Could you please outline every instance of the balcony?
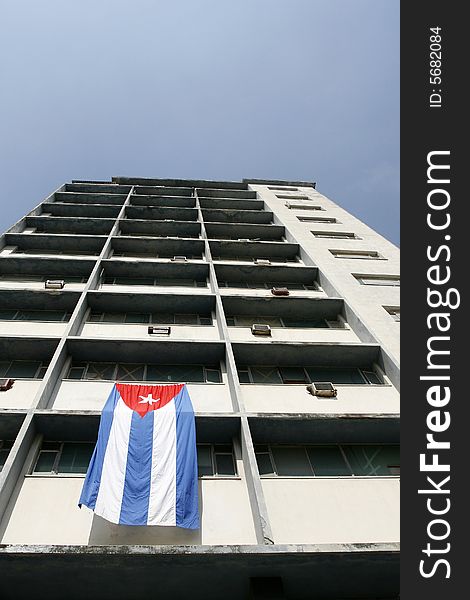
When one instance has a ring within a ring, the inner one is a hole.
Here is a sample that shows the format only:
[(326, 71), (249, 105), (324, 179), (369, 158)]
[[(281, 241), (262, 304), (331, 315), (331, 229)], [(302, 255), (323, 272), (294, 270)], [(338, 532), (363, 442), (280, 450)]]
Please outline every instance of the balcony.
[(272, 224), (273, 213), (268, 211), (252, 210), (218, 209), (203, 209), (202, 212), (204, 221), (207, 222), (230, 223), (241, 223), (264, 224)]
[[(255, 413), (282, 414), (304, 413), (328, 416), (349, 415), (399, 415), (399, 392), (391, 384), (383, 370), (379, 347), (373, 345), (342, 343), (296, 343), (272, 342), (267, 344), (253, 343), (234, 343), (233, 348), (240, 379), (243, 399), (247, 411)], [(317, 397), (310, 394), (306, 388), (311, 381), (331, 382), (338, 392), (336, 397)]]
[(41, 216), (68, 217), (102, 218), (116, 218), (121, 210), (121, 206), (108, 204), (75, 204), (63, 202), (46, 202), (42, 204), (42, 211)]
[(241, 239), (255, 241), (283, 241), (285, 230), (284, 226), (271, 225), (243, 224), (209, 223), (205, 223), (205, 227), (208, 238), (236, 240), (237, 241)]
[(25, 228), (32, 229), (38, 233), (59, 233), (84, 234), (92, 236), (109, 234), (115, 222), (115, 219), (97, 219), (85, 217), (66, 217), (28, 216), (25, 220)]
[[(88, 310), (80, 332), (80, 336), (114, 339), (137, 339), (202, 340), (215, 341), (219, 339), (219, 332), (215, 322), (215, 296), (204, 296), (159, 294), (156, 306), (155, 295), (147, 294), (89, 292), (87, 296)], [(149, 325), (170, 327), (169, 333), (149, 334), (148, 329)]]
[[(342, 314), (343, 308), (343, 301), (339, 299), (327, 298), (293, 298), (277, 297), (265, 298), (230, 296), (224, 296), (223, 303), (231, 340), (235, 342), (244, 341), (261, 343), (267, 339), (275, 341), (292, 342), (301, 342), (360, 343), (359, 339), (346, 323)], [(270, 326), (270, 337), (252, 335), (252, 324), (264, 324)]]
[(167, 261), (176, 256), (184, 256), (189, 260), (196, 260), (203, 261), (204, 245), (204, 240), (164, 239), (154, 239), (126, 237), (121, 236), (112, 238), (111, 248), (113, 257), (118, 257), (141, 258), (150, 260), (155, 259), (163, 259)]
[(166, 195), (145, 195), (141, 193), (139, 194), (135, 194), (131, 196), (131, 205), (134, 206), (161, 207), (173, 207), (194, 208), (196, 204), (195, 197)]
[(79, 182), (74, 182), (65, 184), (65, 191), (69, 192), (91, 194), (102, 194), (123, 195), (127, 196), (131, 189), (131, 185), (118, 185), (114, 183)]
[[(195, 294), (209, 294), (208, 286), (209, 268), (208, 263), (184, 262), (156, 262), (131, 260), (113, 259), (111, 260), (103, 260), (104, 269), (101, 275), (99, 286), (102, 291), (145, 292), (163, 293), (182, 292), (185, 287)], [(137, 262), (139, 266), (138, 276), (135, 275)]]
[(200, 237), (201, 226), (199, 222), (177, 221), (169, 221), (125, 220), (119, 220), (119, 226), (120, 230), (119, 234), (124, 236), (149, 237), (157, 237), (196, 238)]
[(299, 245), (285, 242), (262, 242), (240, 241), (210, 241), (210, 248), (213, 260), (228, 261), (254, 262), (256, 259), (269, 260), (274, 263), (286, 263), (290, 262), (295, 263), (299, 263)]
[(68, 338), (67, 347), (69, 359), (64, 365), (62, 379), (58, 385), (50, 404), (54, 410), (82, 411), (101, 411), (113, 386), (115, 381), (144, 384), (187, 383), (195, 412), (222, 413), (232, 412), (233, 410), (226, 374), (222, 363), (224, 356), (224, 344), (215, 342), (192, 342), (148, 340), (129, 340), (125, 342), (109, 339), (80, 338)]
[[(35, 256), (27, 258), (10, 254), (0, 259), (0, 289), (45, 289), (45, 281), (53, 279), (64, 280), (64, 289), (74, 291), (83, 289), (95, 265), (95, 261), (85, 259), (59, 258), (44, 258)], [(49, 292), (52, 296), (58, 290), (50, 290)]]
[(0, 252), (0, 256), (6, 255), (18, 257), (23, 256), (29, 260), (30, 256), (38, 255), (68, 256), (98, 256), (103, 248), (106, 240), (106, 236), (77, 236), (29, 234), (21, 234), (6, 233), (5, 238), (7, 245)]
[(126, 218), (129, 219), (169, 221), (197, 221), (198, 215), (197, 209), (193, 208), (165, 207), (135, 206), (127, 206), (125, 210)]
[(122, 206), (127, 197), (127, 194), (99, 193), (78, 193), (67, 191), (65, 192), (56, 192), (54, 195), (54, 202), (61, 203), (92, 204), (90, 205), (117, 205)]

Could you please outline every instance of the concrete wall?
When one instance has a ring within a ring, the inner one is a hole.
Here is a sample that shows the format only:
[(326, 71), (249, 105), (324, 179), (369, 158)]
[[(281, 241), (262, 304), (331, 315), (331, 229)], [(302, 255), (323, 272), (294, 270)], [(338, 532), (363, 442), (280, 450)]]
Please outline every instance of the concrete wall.
[(124, 324), (102, 323), (85, 323), (80, 334), (87, 337), (124, 338), (146, 338), (180, 340), (216, 340), (220, 339), (219, 333), (217, 327), (213, 326), (191, 326), (171, 325), (171, 334), (168, 336), (150, 336), (147, 331), (148, 325)]
[[(38, 289), (45, 290), (45, 282), (25, 281), (16, 281), (0, 280), (0, 289)], [(64, 288), (64, 290), (81, 291), (84, 289), (85, 285), (84, 283), (66, 283)], [(50, 277), (53, 278), (59, 279), (59, 277)]]
[[(275, 213), (275, 222), (286, 227), (286, 236), (289, 241), (289, 233), (309, 253), (314, 262), (334, 286), (338, 296), (344, 297), (352, 307), (363, 323), (367, 326), (394, 357), (399, 359), (399, 326), (385, 310), (383, 306), (400, 306), (400, 287), (363, 286), (353, 277), (352, 273), (398, 275), (400, 266), (399, 249), (376, 232), (313, 188), (299, 187), (297, 192), (288, 192), (269, 190), (267, 186), (249, 185), (250, 189), (256, 190), (264, 200), (267, 208)], [(338, 250), (369, 250), (376, 251), (386, 260), (350, 259), (336, 258), (330, 253), (329, 249)], [(310, 200), (302, 201), (294, 200), (303, 204), (320, 205), (324, 210), (316, 212), (312, 211), (290, 209), (285, 206), (287, 199), (276, 197), (280, 195), (287, 196), (306, 195)], [(321, 239), (313, 236), (312, 231), (334, 231), (355, 233), (360, 239)], [(305, 217), (312, 216), (333, 217), (337, 219), (339, 223), (312, 223), (299, 221), (296, 216)]]
[(63, 335), (68, 324), (67, 322), (46, 322), (24, 321), (0, 321), (0, 331), (1, 335), (23, 336), (32, 337), (45, 335), (59, 337)]
[[(52, 408), (58, 410), (80, 411), (84, 410), (101, 411), (115, 382), (93, 381), (81, 381), (63, 380), (53, 401)], [(222, 374), (224, 384), (188, 384), (187, 388), (191, 398), (195, 412), (232, 412), (232, 405), (226, 378), (226, 374)]]
[(36, 394), (41, 384), (41, 380), (26, 380), (16, 379), (12, 388), (5, 392), (0, 392), (0, 408), (22, 409), (31, 407), (32, 405)]
[(118, 292), (137, 293), (141, 292), (146, 293), (170, 294), (173, 293), (206, 294), (210, 294), (210, 290), (209, 287), (203, 288), (196, 287), (172, 286), (163, 286), (127, 285), (100, 284), (97, 289), (104, 291)]
[(399, 542), (399, 478), (373, 478), (345, 477), (341, 478), (281, 478), (263, 479), (262, 483), (275, 543), (307, 543), (311, 544), (332, 543), (364, 543)]
[(274, 341), (299, 342), (316, 342), (361, 343), (356, 334), (351, 329), (315, 328), (271, 328), (271, 337), (253, 335), (249, 327), (229, 327), (229, 333), (231, 341), (256, 341), (265, 342), (270, 340)]
[(287, 413), (346, 414), (399, 414), (399, 394), (393, 386), (389, 385), (380, 386), (362, 385), (337, 385), (337, 398), (318, 398), (307, 393), (305, 385), (269, 385), (241, 384), (243, 401), (248, 412), (271, 413)]

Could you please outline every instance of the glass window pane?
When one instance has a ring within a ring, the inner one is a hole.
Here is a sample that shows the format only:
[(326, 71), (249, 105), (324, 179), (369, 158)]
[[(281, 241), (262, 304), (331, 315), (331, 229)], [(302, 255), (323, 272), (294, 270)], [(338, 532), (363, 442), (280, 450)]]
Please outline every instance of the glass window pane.
[(175, 324), (186, 325), (197, 325), (198, 323), (198, 318), (197, 314), (175, 314)]
[(78, 473), (82, 474), (86, 473), (94, 448), (94, 444), (90, 443), (68, 443), (64, 443), (62, 452), (59, 460), (58, 471), (60, 473)]
[(6, 362), (7, 361), (3, 361), (1, 362), (0, 363), (0, 377), (4, 377), (6, 374), (10, 366), (10, 361)]
[(235, 326), (235, 318), (232, 316), (226, 316), (226, 320), (227, 326)]
[(76, 367), (72, 366), (69, 370), (68, 374), (67, 374), (66, 378), (71, 379), (82, 379), (84, 375), (85, 371), (85, 367)]
[(90, 322), (99, 322), (101, 321), (103, 317), (103, 313), (95, 313), (91, 312), (88, 318), (89, 323)]
[(170, 313), (163, 313), (157, 312), (159, 313), (153, 313), (151, 322), (154, 324), (161, 324), (170, 325), (174, 323), (174, 315)]
[(338, 446), (315, 446), (313, 447), (307, 447), (307, 452), (314, 471), (315, 476), (348, 476), (352, 474), (346, 464), (340, 449)]
[(280, 447), (272, 446), (272, 452), (278, 476), (308, 476), (313, 475), (307, 456), (306, 452), (304, 447)]
[(259, 471), (260, 475), (274, 475), (275, 473), (271, 460), (269, 453), (256, 453), (256, 457)]
[(114, 379), (114, 374), (116, 365), (112, 363), (89, 363), (86, 375), (86, 379), (97, 380), (110, 380)]
[(371, 476), (388, 475), (393, 474), (393, 468), (400, 464), (399, 445), (351, 445), (349, 446), (343, 446), (346, 455), (353, 471), (355, 475)]
[(283, 381), (283, 383), (305, 383), (307, 382), (305, 373), (303, 367), (278, 367)]
[(52, 472), (53, 466), (58, 453), (53, 451), (42, 452), (42, 450), (39, 454), (34, 470), (34, 472)]
[(29, 320), (46, 321), (62, 321), (64, 316), (64, 311), (30, 310), (20, 310), (17, 316), (17, 320), (24, 320), (31, 321)]
[(124, 323), (143, 324), (147, 324), (149, 321), (149, 316), (151, 316), (147, 313), (126, 313)]
[(103, 322), (114, 323), (124, 323), (125, 313), (104, 312), (106, 313), (103, 313)]
[(211, 455), (211, 447), (208, 445), (197, 445), (198, 474), (198, 476), (213, 476), (213, 471)]
[(186, 365), (148, 365), (147, 372), (147, 380), (151, 381), (174, 382), (180, 383), (189, 382), (204, 382), (204, 375), (202, 366)]
[(236, 474), (234, 461), (232, 454), (215, 454), (215, 458), (217, 474), (227, 476), (232, 476)]
[(15, 310), (0, 310), (0, 319), (3, 320), (12, 320), (15, 315), (17, 311)]
[(285, 327), (300, 328), (327, 328), (328, 326), (325, 320), (307, 320), (291, 319), (283, 317), (283, 320)]
[(254, 384), (278, 384), (282, 383), (277, 367), (265, 367), (260, 366), (258, 367), (251, 367), (251, 372)]
[(245, 367), (241, 367), (237, 369), (240, 383), (250, 383), (250, 379), (248, 369)]
[(205, 371), (206, 382), (216, 383), (220, 383), (222, 382), (220, 370), (218, 369), (210, 368), (206, 368)]
[(144, 364), (119, 364), (118, 366), (116, 378), (117, 381), (144, 381)]
[(312, 382), (331, 382), (337, 384), (365, 384), (366, 382), (357, 368), (342, 367), (306, 367), (307, 374)]
[(41, 361), (12, 361), (11, 365), (7, 373), (8, 377), (27, 378), (34, 378), (38, 370), (41, 365)]
[(370, 384), (382, 384), (382, 382), (377, 374), (373, 371), (366, 371), (362, 371), (363, 374)]

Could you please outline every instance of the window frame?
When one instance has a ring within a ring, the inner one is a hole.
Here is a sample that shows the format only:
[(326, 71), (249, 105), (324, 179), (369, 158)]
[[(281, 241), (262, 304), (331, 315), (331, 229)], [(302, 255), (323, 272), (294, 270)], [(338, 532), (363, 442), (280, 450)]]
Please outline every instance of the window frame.
[[(265, 365), (237, 365), (237, 373), (240, 380), (239, 372), (242, 372), (248, 375), (250, 382), (239, 382), (243, 385), (300, 385), (304, 386), (315, 382), (311, 378), (306, 369), (315, 367), (315, 365), (311, 365), (296, 367), (303, 369), (305, 376), (305, 383), (284, 383), (282, 374), (280, 370), (283, 366)], [(380, 386), (387, 385), (384, 374), (378, 370), (375, 364), (369, 369), (364, 369), (357, 367), (351, 367), (357, 370), (363, 381), (362, 383), (334, 383), (335, 386), (352, 386), (363, 385)], [(260, 367), (275, 368), (279, 375), (280, 383), (266, 383), (254, 382), (251, 370), (253, 368)], [(371, 383), (365, 373), (373, 373), (381, 383)]]
[[(85, 477), (86, 473), (66, 472), (62, 472), (58, 470), (59, 465), (63, 452), (65, 444), (86, 444), (95, 447), (96, 442), (70, 440), (64, 441), (60, 441), (42, 440), (34, 459), (28, 472), (28, 476), (43, 477)], [(53, 463), (51, 471), (35, 471), (37, 464), (42, 453), (57, 453)], [(60, 445), (59, 450), (50, 450), (42, 448), (44, 442), (49, 443), (56, 443)], [(93, 451), (91, 452), (90, 459), (93, 453)]]

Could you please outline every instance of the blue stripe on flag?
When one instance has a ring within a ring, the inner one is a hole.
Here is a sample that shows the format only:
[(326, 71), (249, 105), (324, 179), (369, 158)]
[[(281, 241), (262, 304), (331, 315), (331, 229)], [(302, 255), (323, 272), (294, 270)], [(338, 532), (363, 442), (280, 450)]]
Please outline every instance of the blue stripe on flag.
[(124, 488), (119, 523), (127, 525), (146, 525), (147, 523), (150, 488), (152, 459), (154, 413), (151, 411), (142, 417), (135, 411), (132, 416)]
[(194, 412), (186, 385), (175, 398), (176, 423), (176, 526), (191, 529), (199, 529), (198, 490), (196, 440)]
[(84, 483), (79, 501), (79, 508), (82, 504), (94, 511), (101, 479), (103, 464), (110, 433), (113, 421), (115, 407), (121, 396), (114, 385), (102, 411), (99, 428), (98, 439), (88, 467)]

